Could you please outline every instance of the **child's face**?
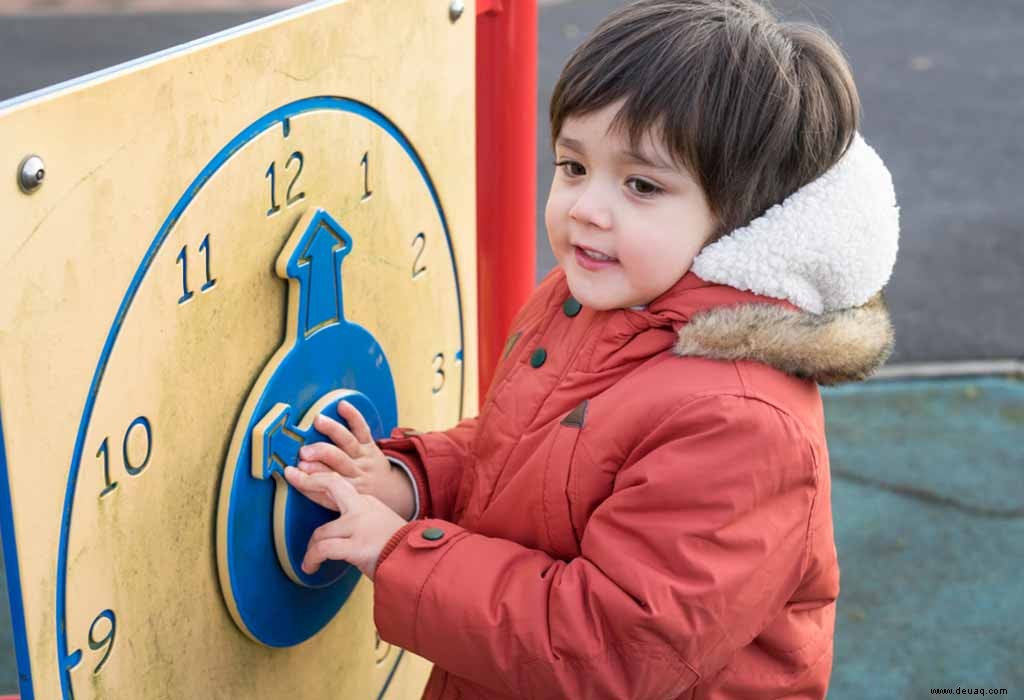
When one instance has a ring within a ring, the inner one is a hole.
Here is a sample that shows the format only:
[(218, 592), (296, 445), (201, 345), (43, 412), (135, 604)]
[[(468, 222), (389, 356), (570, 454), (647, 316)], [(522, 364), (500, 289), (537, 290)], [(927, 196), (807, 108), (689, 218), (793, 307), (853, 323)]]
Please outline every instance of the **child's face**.
[[(640, 153), (633, 153), (626, 135), (608, 129), (621, 104), (617, 102), (595, 113), (566, 119), (555, 145), (557, 166), (544, 215), (552, 252), (565, 273), (572, 295), (585, 306), (601, 311), (649, 303), (676, 283), (689, 269), (694, 258), (712, 235), (716, 222), (701, 188), (685, 169), (675, 164), (660, 138), (645, 137)], [(583, 247), (615, 258), (611, 261), (594, 261), (584, 256)]]

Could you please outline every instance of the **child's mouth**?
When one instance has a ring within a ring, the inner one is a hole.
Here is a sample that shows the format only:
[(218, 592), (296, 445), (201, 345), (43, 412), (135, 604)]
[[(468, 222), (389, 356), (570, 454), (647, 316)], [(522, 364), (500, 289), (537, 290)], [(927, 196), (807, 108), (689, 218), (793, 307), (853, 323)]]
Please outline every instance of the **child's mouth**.
[(575, 257), (578, 264), (586, 270), (595, 271), (607, 268), (619, 264), (617, 259), (604, 256), (597, 258), (593, 257), (578, 246), (574, 246)]

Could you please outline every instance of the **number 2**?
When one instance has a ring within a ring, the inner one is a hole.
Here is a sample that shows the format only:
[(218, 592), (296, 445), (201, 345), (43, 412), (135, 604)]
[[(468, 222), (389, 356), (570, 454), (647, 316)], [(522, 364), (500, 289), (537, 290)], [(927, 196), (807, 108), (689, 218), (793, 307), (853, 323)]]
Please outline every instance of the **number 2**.
[(417, 243), (421, 243), (420, 247), (413, 261), (412, 278), (415, 279), (425, 273), (427, 269), (425, 265), (417, 267), (419, 264), (420, 259), (425, 251), (426, 241), (425, 233), (422, 232), (417, 234), (412, 243), (412, 247), (415, 247)]

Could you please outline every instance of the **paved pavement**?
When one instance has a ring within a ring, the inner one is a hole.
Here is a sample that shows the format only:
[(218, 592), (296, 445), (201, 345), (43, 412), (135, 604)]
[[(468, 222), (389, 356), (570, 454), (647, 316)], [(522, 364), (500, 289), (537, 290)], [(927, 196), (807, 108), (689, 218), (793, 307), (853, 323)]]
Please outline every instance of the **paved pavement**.
[[(1011, 698), (1024, 692), (1022, 627), (1024, 593), (1016, 582), (1024, 509), (1024, 471), (1019, 446), (1024, 410), (1024, 385), (1010, 378), (937, 382), (883, 383), (825, 392), (835, 482), (833, 500), (843, 580), (831, 698), (924, 697), (937, 686), (1006, 687)], [(879, 149), (892, 170), (902, 209), (901, 253), (888, 293), (898, 333), (897, 362), (1024, 357), (1024, 207), (1018, 166), (1024, 154), (1018, 125), (1024, 113), (1024, 4), (1014, 0), (963, 3), (958, 0), (775, 0), (788, 17), (813, 16), (836, 36), (851, 60), (864, 103), (864, 137)], [(35, 15), (0, 16), (0, 100), (173, 45), (261, 16), (289, 0), (1, 0), (0, 12), (30, 5)], [(548, 0), (542, 3), (540, 28), (538, 278), (554, 264), (545, 242), (541, 212), (552, 170), (547, 146), (546, 103), (559, 69), (574, 46), (619, 0)], [(13, 687), (10, 667), (2, 667), (5, 626), (0, 621), (0, 692)], [(69, 15), (56, 11), (73, 5), (83, 14)]]
[[(1024, 158), (1024, 142), (1018, 124), (1024, 113), (1024, 67), (1019, 48), (1024, 42), (1024, 2), (1000, 0), (964, 4), (958, 0), (918, 0), (896, 3), (885, 0), (776, 0), (788, 17), (813, 18), (831, 30), (851, 59), (863, 99), (866, 139), (880, 150), (892, 170), (902, 211), (901, 253), (888, 292), (898, 332), (894, 362), (910, 362), (1024, 357), (1024, 244), (1024, 197), (1020, 196), (1019, 164)], [(3, 0), (2, 9), (30, 8), (38, 14), (0, 16), (0, 100), (190, 40), (294, 4), (295, 0)], [(622, 0), (542, 0), (540, 27), (538, 169), (540, 187), (537, 225), (538, 279), (555, 264), (546, 245), (541, 212), (552, 170), (547, 135), (546, 106), (556, 75), (570, 52), (607, 12)], [(60, 6), (92, 11), (82, 15), (52, 14)]]

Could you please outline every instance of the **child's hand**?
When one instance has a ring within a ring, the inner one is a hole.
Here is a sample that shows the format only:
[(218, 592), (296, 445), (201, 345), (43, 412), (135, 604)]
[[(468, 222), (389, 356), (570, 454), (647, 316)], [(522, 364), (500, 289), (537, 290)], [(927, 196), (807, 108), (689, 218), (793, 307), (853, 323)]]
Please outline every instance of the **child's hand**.
[(317, 528), (311, 537), (302, 565), (302, 570), (308, 574), (316, 572), (325, 559), (344, 560), (354, 565), (372, 581), (381, 551), (394, 534), (408, 523), (403, 518), (374, 496), (358, 494), (349, 481), (330, 471), (308, 474), (293, 467), (287, 467), (284, 472), (286, 480), (301, 493), (319, 503), (321, 498), (330, 502), (330, 507), (342, 513), (339, 517)]
[[(397, 513), (407, 519), (412, 517), (415, 505), (413, 487), (402, 469), (394, 468), (374, 441), (369, 427), (361, 413), (349, 403), (342, 401), (338, 403), (338, 413), (351, 427), (351, 431), (339, 422), (319, 414), (314, 421), (314, 427), (331, 440), (333, 444), (324, 442), (305, 445), (300, 449), (297, 467), (308, 474), (333, 471), (347, 478), (359, 493), (375, 496)], [(319, 494), (310, 496), (311, 500), (324, 507), (333, 508), (329, 498)]]

